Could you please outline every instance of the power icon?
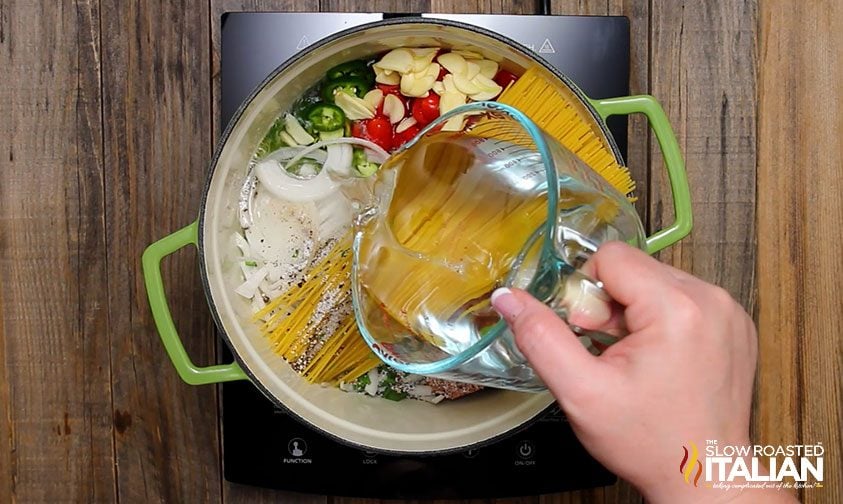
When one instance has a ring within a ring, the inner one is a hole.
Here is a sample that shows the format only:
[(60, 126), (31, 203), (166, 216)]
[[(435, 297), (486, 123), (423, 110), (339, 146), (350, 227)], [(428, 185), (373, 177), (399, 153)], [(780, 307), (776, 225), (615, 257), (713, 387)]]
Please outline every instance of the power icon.
[(527, 440), (523, 440), (518, 444), (517, 451), (518, 456), (524, 459), (528, 459), (534, 456), (535, 450), (534, 446), (532, 442)]

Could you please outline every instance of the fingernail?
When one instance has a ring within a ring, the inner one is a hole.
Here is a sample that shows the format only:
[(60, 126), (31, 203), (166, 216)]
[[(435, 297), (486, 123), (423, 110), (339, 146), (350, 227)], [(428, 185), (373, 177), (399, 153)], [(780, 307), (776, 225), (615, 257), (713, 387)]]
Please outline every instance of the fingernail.
[(495, 290), (491, 296), (491, 303), (495, 310), (503, 317), (509, 319), (514, 319), (523, 310), (524, 306), (522, 302), (514, 295), (510, 289), (503, 287)]

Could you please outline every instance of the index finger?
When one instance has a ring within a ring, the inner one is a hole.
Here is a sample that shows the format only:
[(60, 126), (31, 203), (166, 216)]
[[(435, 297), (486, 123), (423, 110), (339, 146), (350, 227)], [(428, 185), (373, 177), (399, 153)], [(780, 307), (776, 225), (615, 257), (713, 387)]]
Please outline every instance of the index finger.
[(591, 276), (602, 283), (604, 289), (612, 298), (625, 307), (629, 307), (646, 303), (656, 308), (668, 309), (670, 293), (678, 287), (678, 280), (666, 266), (640, 250), (620, 242), (607, 242), (599, 247), (583, 268), (583, 272)]

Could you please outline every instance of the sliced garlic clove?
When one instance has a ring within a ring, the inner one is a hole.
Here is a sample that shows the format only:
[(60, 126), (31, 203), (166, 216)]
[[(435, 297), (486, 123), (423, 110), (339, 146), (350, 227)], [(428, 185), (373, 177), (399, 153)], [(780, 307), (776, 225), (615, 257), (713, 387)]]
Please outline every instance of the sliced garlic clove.
[(315, 140), (302, 126), (294, 116), (286, 113), (284, 122), (287, 133), (294, 139), (296, 143), (303, 145), (308, 145), (314, 142)]
[(445, 88), (443, 82), (439, 81), (435, 81), (432, 87), (432, 91), (441, 96), (445, 93)]
[(463, 74), (454, 74), (454, 84), (457, 90), (462, 93), (468, 95), (476, 94), (482, 90)]
[(471, 81), (480, 91), (489, 92), (493, 92), (496, 94), (502, 92), (502, 87), (495, 82), (491, 79), (481, 74), (477, 74)]
[(466, 99), (465, 95), (457, 91), (458, 92), (447, 92), (441, 96), (439, 106), (440, 114), (443, 114), (461, 105), (465, 104)]
[(376, 73), (375, 81), (378, 83), (388, 85), (398, 85), (400, 82), (400, 74), (396, 72), (391, 72), (389, 73)]
[(469, 59), (482, 59), (483, 55), (475, 51), (467, 50), (453, 50), (452, 52), (457, 54), (468, 60)]
[(436, 54), (437, 48), (415, 48), (410, 50), (413, 56), (413, 67), (411, 71), (417, 73), (424, 72), (432, 62)]
[(384, 94), (382, 90), (376, 88), (369, 91), (363, 98), (364, 101), (368, 103), (373, 110), (377, 108), (381, 103), (384, 99)]
[(396, 96), (392, 94), (389, 94), (384, 97), (383, 106), (383, 112), (389, 119), (391, 124), (396, 124), (404, 118), (405, 112), (405, 108), (403, 102)]
[(446, 74), (442, 81), (445, 93), (454, 92), (458, 92), (458, 91), (454, 83), (454, 76), (451, 74)]
[(392, 70), (403, 74), (412, 71), (414, 62), (413, 55), (408, 49), (400, 48), (391, 51), (384, 55), (382, 59), (377, 62), (377, 66), (386, 70)]
[(484, 59), (477, 62), (480, 69), (480, 74), (492, 80), (497, 73), (499, 66), (497, 62), (488, 59)]
[(464, 119), (464, 114), (460, 114), (446, 121), (443, 125), (441, 129), (443, 131), (460, 131), (463, 129)]
[(375, 109), (369, 103), (362, 99), (344, 92), (339, 92), (335, 94), (335, 104), (343, 110), (349, 120), (356, 120), (373, 118)]
[(383, 69), (377, 65), (379, 64), (374, 64), (372, 67), (375, 73), (375, 81), (382, 84), (391, 85), (397, 85), (400, 80), (400, 74), (392, 70)]
[(417, 123), (416, 119), (411, 116), (404, 119), (396, 126), (395, 131), (397, 133), (401, 133), (409, 128), (413, 126)]
[(410, 51), (414, 58), (428, 58), (431, 62), (436, 55), (439, 48), (435, 47), (424, 47), (422, 48), (411, 48)]
[(470, 80), (480, 73), (480, 68), (479, 64), (473, 61), (467, 61), (467, 68), (465, 74), (466, 77)]
[(473, 101), (485, 101), (494, 99), (500, 93), (496, 92), (480, 91), (480, 92), (470, 95), (469, 94), (469, 98)]
[(452, 74), (461, 74), (465, 73), (467, 68), (466, 61), (461, 55), (452, 52), (438, 55), (437, 62)]
[(414, 73), (402, 75), (400, 83), (400, 92), (406, 96), (415, 97), (420, 97), (426, 94), (432, 87), (436, 80), (435, 76), (423, 74), (415, 74)]

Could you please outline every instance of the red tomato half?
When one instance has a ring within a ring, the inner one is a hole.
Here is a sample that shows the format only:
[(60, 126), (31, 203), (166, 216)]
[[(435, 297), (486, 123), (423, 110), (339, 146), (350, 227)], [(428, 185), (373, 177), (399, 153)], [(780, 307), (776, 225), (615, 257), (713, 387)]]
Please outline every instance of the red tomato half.
[(417, 135), (421, 128), (417, 125), (414, 125), (409, 127), (400, 133), (396, 132), (394, 138), (394, 146), (397, 148), (401, 147), (402, 145)]
[(420, 127), (427, 125), (439, 116), (439, 106), (440, 98), (437, 94), (430, 92), (427, 97), (415, 99), (412, 104), (412, 115), (415, 119)]
[(390, 85), (378, 83), (376, 86), (379, 89), (385, 94), (383, 95), (392, 94), (400, 96), (400, 85)]
[(394, 140), (393, 129), (389, 119), (384, 116), (376, 116), (371, 119), (353, 121), (351, 129), (352, 136), (371, 141), (378, 145), (386, 151), (390, 151), (393, 147)]
[(506, 70), (499, 70), (493, 79), (496, 83), (505, 89), (509, 84), (517, 80), (518, 77), (512, 73)]

